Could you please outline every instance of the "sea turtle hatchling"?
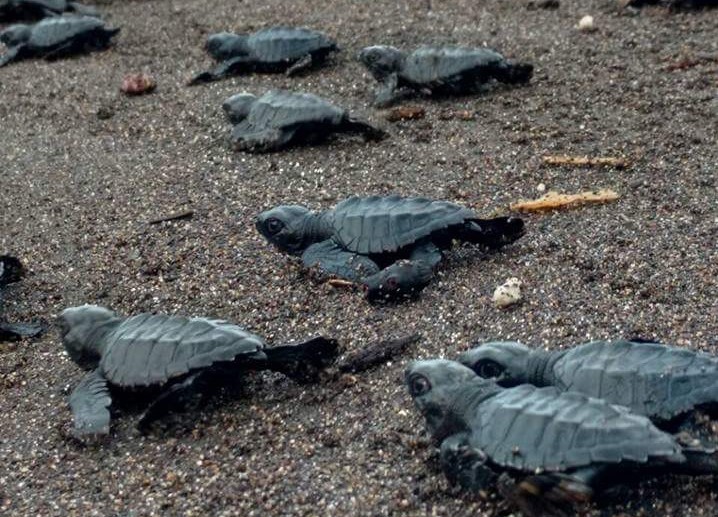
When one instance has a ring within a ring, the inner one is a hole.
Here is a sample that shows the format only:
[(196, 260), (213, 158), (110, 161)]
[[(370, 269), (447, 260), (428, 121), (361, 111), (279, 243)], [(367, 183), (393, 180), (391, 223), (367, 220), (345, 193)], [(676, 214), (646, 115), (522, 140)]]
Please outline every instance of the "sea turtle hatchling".
[[(25, 269), (20, 260), (13, 256), (7, 255), (0, 255), (0, 309), (2, 309), (3, 301), (3, 295), (1, 289), (9, 284), (17, 282), (21, 280), (25, 273)], [(5, 341), (16, 340), (28, 337), (34, 337), (38, 335), (43, 331), (43, 327), (37, 324), (25, 323), (9, 323), (0, 319), (0, 342)]]
[(124, 318), (103, 307), (85, 305), (64, 310), (59, 317), (63, 345), (73, 361), (90, 372), (84, 377), (68, 399), (74, 418), (74, 434), (79, 437), (101, 435), (109, 433), (111, 396), (129, 392), (135, 397), (144, 391), (153, 400), (139, 421), (139, 429), (144, 429), (152, 422), (171, 411), (184, 409), (198, 396), (206, 395), (213, 389), (240, 381), (243, 373), (253, 370), (272, 370), (280, 372), (299, 382), (310, 382), (316, 380), (320, 371), (336, 357), (337, 344), (334, 340), (317, 337), (300, 344), (267, 347), (261, 338), (225, 321), (203, 318), (145, 314)]
[[(519, 506), (527, 515), (572, 515), (573, 502), (587, 501), (598, 491), (620, 483), (625, 478), (665, 473), (697, 475), (718, 473), (718, 461), (713, 450), (683, 447), (670, 435), (660, 430), (646, 417), (631, 413), (627, 408), (578, 393), (563, 393), (552, 387), (541, 388), (527, 384), (505, 389), (494, 382), (480, 378), (470, 369), (456, 361), (438, 360), (414, 361), (405, 372), (406, 384), (418, 410), (425, 417), (428, 431), (440, 446), (440, 464), (450, 482), (472, 491), (487, 490), (500, 473), (505, 473), (500, 479), (504, 495)], [(508, 482), (509, 476), (519, 478), (516, 484)]]
[(70, 13), (93, 16), (97, 15), (96, 9), (90, 6), (84, 5), (77, 2), (62, 0), (0, 0), (0, 21), (36, 20), (46, 17), (60, 16), (64, 13)]
[(664, 429), (674, 431), (685, 430), (691, 433), (696, 410), (715, 411), (718, 401), (718, 357), (682, 348), (655, 343), (620, 340), (616, 341), (595, 341), (564, 350), (550, 351), (532, 349), (518, 342), (487, 342), (460, 355), (458, 361), (472, 369), (477, 375), (494, 380), (503, 386), (511, 386), (528, 383), (538, 386), (554, 386), (561, 391), (578, 392), (628, 407), (634, 413), (647, 416)]
[(234, 125), (231, 135), (231, 140), (235, 149), (250, 152), (269, 152), (300, 144), (320, 142), (333, 134), (342, 133), (362, 134), (366, 140), (378, 140), (387, 136), (383, 131), (351, 116), (349, 112), (316, 95), (279, 90), (271, 90), (260, 97), (247, 93), (236, 94), (224, 101), (223, 108), (229, 121)]
[(439, 94), (464, 94), (478, 91), (492, 80), (508, 84), (528, 83), (533, 73), (533, 64), (517, 63), (506, 59), (495, 50), (485, 47), (476, 48), (460, 46), (422, 46), (408, 54), (392, 46), (378, 45), (364, 48), (359, 55), (360, 60), (380, 84), (375, 100), (376, 106), (386, 106), (395, 100), (398, 89), (402, 88)]
[(0, 57), (0, 67), (17, 60), (35, 57), (54, 59), (80, 53), (105, 49), (109, 46), (111, 38), (119, 32), (120, 28), (108, 29), (100, 19), (89, 16), (64, 16), (44, 19), (32, 25), (20, 24), (13, 25), (0, 32), (0, 41), (8, 47), (7, 52)]
[(338, 50), (336, 43), (323, 33), (306, 28), (276, 26), (257, 31), (251, 34), (235, 34), (226, 32), (210, 35), (206, 43), (207, 52), (220, 64), (213, 69), (199, 74), (190, 80), (191, 85), (214, 81), (230, 76), (252, 72), (284, 72), (291, 75), (314, 66), (319, 66), (325, 62), (329, 54)]
[(370, 301), (381, 301), (399, 298), (418, 292), (426, 286), (433, 276), (433, 268), (443, 259), (443, 251), (450, 248), (454, 240), (479, 244), (492, 249), (497, 249), (518, 239), (524, 232), (523, 220), (517, 218), (501, 217), (481, 220), (473, 210), (447, 201), (437, 201), (420, 197), (391, 196), (350, 197), (339, 203), (332, 209), (315, 214), (303, 206), (283, 205), (261, 213), (256, 220), (257, 230), (282, 252), (301, 256), (304, 265), (353, 282), (361, 283)]

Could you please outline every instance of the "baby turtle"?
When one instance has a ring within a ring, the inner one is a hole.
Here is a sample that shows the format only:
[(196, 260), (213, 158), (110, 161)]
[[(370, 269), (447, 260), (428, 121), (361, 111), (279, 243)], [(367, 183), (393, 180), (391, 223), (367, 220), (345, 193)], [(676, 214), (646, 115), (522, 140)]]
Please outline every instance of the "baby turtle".
[(59, 16), (67, 12), (76, 14), (93, 16), (97, 15), (97, 11), (93, 7), (84, 5), (76, 2), (64, 0), (0, 0), (0, 21), (35, 20), (41, 19), (45, 17)]
[(271, 90), (260, 97), (247, 93), (241, 93), (228, 98), (222, 105), (229, 121), (234, 125), (231, 136), (234, 149), (249, 152), (267, 152), (280, 150), (294, 145), (319, 142), (336, 133), (354, 133), (363, 135), (366, 140), (378, 140), (387, 136), (383, 131), (353, 117), (345, 110), (315, 95), (278, 90)]
[(269, 369), (280, 372), (301, 383), (315, 381), (321, 370), (335, 358), (338, 344), (333, 340), (318, 337), (297, 345), (267, 347), (261, 338), (225, 321), (202, 318), (144, 314), (123, 318), (103, 307), (86, 305), (64, 310), (58, 318), (64, 347), (75, 363), (90, 371), (70, 395), (69, 401), (74, 417), (74, 431), (78, 437), (107, 434), (109, 430), (111, 397), (110, 388), (114, 394), (129, 392), (135, 397), (143, 391), (154, 399), (139, 421), (139, 429), (145, 429), (149, 424), (170, 411), (185, 409), (194, 397), (206, 394), (213, 389), (239, 382), (244, 372)]
[(394, 196), (351, 197), (337, 204), (335, 208), (316, 214), (298, 205), (283, 205), (264, 212), (257, 217), (256, 224), (258, 231), (282, 252), (301, 256), (304, 266), (308, 268), (318, 267), (322, 271), (350, 281), (361, 283), (370, 301), (390, 300), (416, 293), (423, 289), (433, 277), (433, 269), (443, 258), (442, 251), (450, 248), (454, 240), (479, 244), (492, 249), (497, 249), (518, 239), (525, 232), (522, 219), (503, 217), (481, 220), (471, 209), (449, 202), (417, 197)]
[(578, 392), (630, 408), (632, 412), (646, 416), (666, 429), (677, 429), (690, 411), (697, 409), (714, 410), (718, 399), (718, 357), (682, 348), (655, 343), (620, 340), (591, 342), (566, 350), (551, 351), (533, 350), (519, 342), (489, 342), (463, 353), (458, 360), (483, 378), (490, 378), (505, 387), (528, 383), (538, 386), (554, 386), (561, 391)]
[(517, 63), (506, 59), (495, 50), (485, 47), (474, 48), (459, 46), (422, 46), (408, 54), (392, 46), (377, 45), (364, 48), (359, 55), (360, 60), (380, 84), (375, 100), (376, 106), (387, 106), (396, 99), (396, 89), (405, 88), (437, 94), (457, 95), (477, 92), (490, 81), (494, 80), (508, 84), (528, 83), (533, 73), (533, 64)]
[(70, 55), (105, 49), (109, 46), (110, 40), (120, 29), (108, 29), (100, 19), (89, 16), (63, 16), (52, 18), (46, 18), (32, 25), (20, 24), (13, 25), (0, 32), (0, 41), (8, 47), (8, 51), (0, 57), (0, 67), (6, 65), (10, 62), (33, 57), (41, 57), (47, 59), (54, 59)]
[(417, 408), (426, 419), (428, 430), (439, 444), (441, 465), (449, 481), (469, 490), (480, 491), (490, 487), (499, 472), (507, 472), (520, 478), (527, 476), (504, 493), (528, 515), (575, 515), (570, 510), (573, 503), (590, 499), (593, 493), (615, 484), (623, 477), (676, 473), (695, 475), (718, 473), (718, 462), (713, 451), (696, 448), (684, 448), (670, 435), (658, 429), (646, 417), (633, 414), (626, 408), (578, 393), (563, 393), (551, 387), (540, 388), (527, 384), (505, 389), (494, 382), (477, 377), (472, 370), (456, 362), (443, 360), (414, 361), (406, 371), (406, 383)]
[(266, 72), (271, 73), (284, 72), (288, 75), (292, 75), (315, 66), (320, 66), (325, 62), (329, 54), (338, 50), (336, 43), (323, 33), (305, 28), (277, 26), (263, 29), (251, 34), (235, 34), (226, 32), (210, 35), (206, 43), (206, 50), (220, 64), (212, 70), (198, 74), (190, 81), (191, 85), (214, 81), (230, 76), (253, 72)]
[[(13, 341), (28, 337), (34, 337), (42, 333), (43, 328), (39, 325), (27, 323), (11, 323), (0, 320), (0, 342), (5, 341)], [(15, 257), (7, 255), (0, 255), (0, 288), (12, 283), (19, 282), (25, 273), (25, 269), (19, 260)], [(3, 299), (2, 292), (0, 292), (0, 310), (2, 307)]]

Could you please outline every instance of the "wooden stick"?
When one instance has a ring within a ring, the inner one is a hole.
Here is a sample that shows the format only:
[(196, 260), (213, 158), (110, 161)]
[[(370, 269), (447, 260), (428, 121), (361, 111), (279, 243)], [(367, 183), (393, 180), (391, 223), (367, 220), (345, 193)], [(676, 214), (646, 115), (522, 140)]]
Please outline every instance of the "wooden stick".
[(400, 338), (381, 341), (377, 343), (371, 344), (346, 358), (338, 367), (339, 371), (343, 373), (357, 373), (368, 370), (372, 368), (388, 361), (402, 352), (409, 345), (417, 342), (422, 338), (418, 333)]
[(524, 212), (539, 211), (543, 211), (566, 207), (571, 207), (589, 203), (602, 203), (618, 199), (619, 195), (615, 191), (608, 189), (601, 189), (596, 191), (590, 191), (574, 194), (561, 194), (555, 191), (549, 192), (540, 198), (533, 200), (522, 200), (512, 204), (509, 206), (511, 210)]
[(162, 222), (177, 220), (182, 219), (189, 219), (194, 215), (194, 211), (190, 209), (191, 210), (187, 210), (180, 212), (174, 213), (166, 216), (162, 216), (147, 222), (151, 225), (158, 224)]

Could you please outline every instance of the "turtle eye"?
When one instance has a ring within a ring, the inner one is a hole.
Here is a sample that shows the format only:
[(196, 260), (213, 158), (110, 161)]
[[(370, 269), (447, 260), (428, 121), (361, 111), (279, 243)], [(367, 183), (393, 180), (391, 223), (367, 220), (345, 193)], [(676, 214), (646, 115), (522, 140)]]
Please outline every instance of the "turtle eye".
[(411, 395), (415, 397), (423, 395), (427, 393), (432, 389), (431, 384), (429, 380), (425, 377), (421, 375), (416, 375), (410, 382), (409, 388)]
[(482, 360), (477, 362), (474, 366), (474, 370), (480, 377), (488, 379), (497, 378), (501, 377), (504, 372), (504, 368), (498, 363), (492, 360)]
[(267, 231), (272, 235), (279, 233), (284, 227), (284, 223), (276, 218), (269, 218), (265, 223)]

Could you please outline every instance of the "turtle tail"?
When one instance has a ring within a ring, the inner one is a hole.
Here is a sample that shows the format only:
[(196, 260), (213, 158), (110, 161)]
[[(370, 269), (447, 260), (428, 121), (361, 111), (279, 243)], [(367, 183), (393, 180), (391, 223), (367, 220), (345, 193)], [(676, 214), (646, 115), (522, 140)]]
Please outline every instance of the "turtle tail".
[(343, 124), (344, 131), (350, 133), (357, 133), (363, 135), (366, 140), (376, 141), (380, 141), (388, 136), (386, 132), (363, 121), (349, 117), (348, 117)]
[(338, 354), (338, 345), (337, 341), (319, 336), (302, 343), (294, 345), (283, 345), (264, 349), (267, 359), (267, 368), (281, 373), (301, 384), (315, 382), (319, 379), (320, 372), (334, 361)]
[(513, 242), (520, 238), (524, 233), (524, 223), (522, 219), (509, 217), (500, 217), (492, 219), (473, 219), (466, 222), (459, 236), (462, 240), (473, 243), (483, 245), (491, 249), (498, 249), (505, 245)]

